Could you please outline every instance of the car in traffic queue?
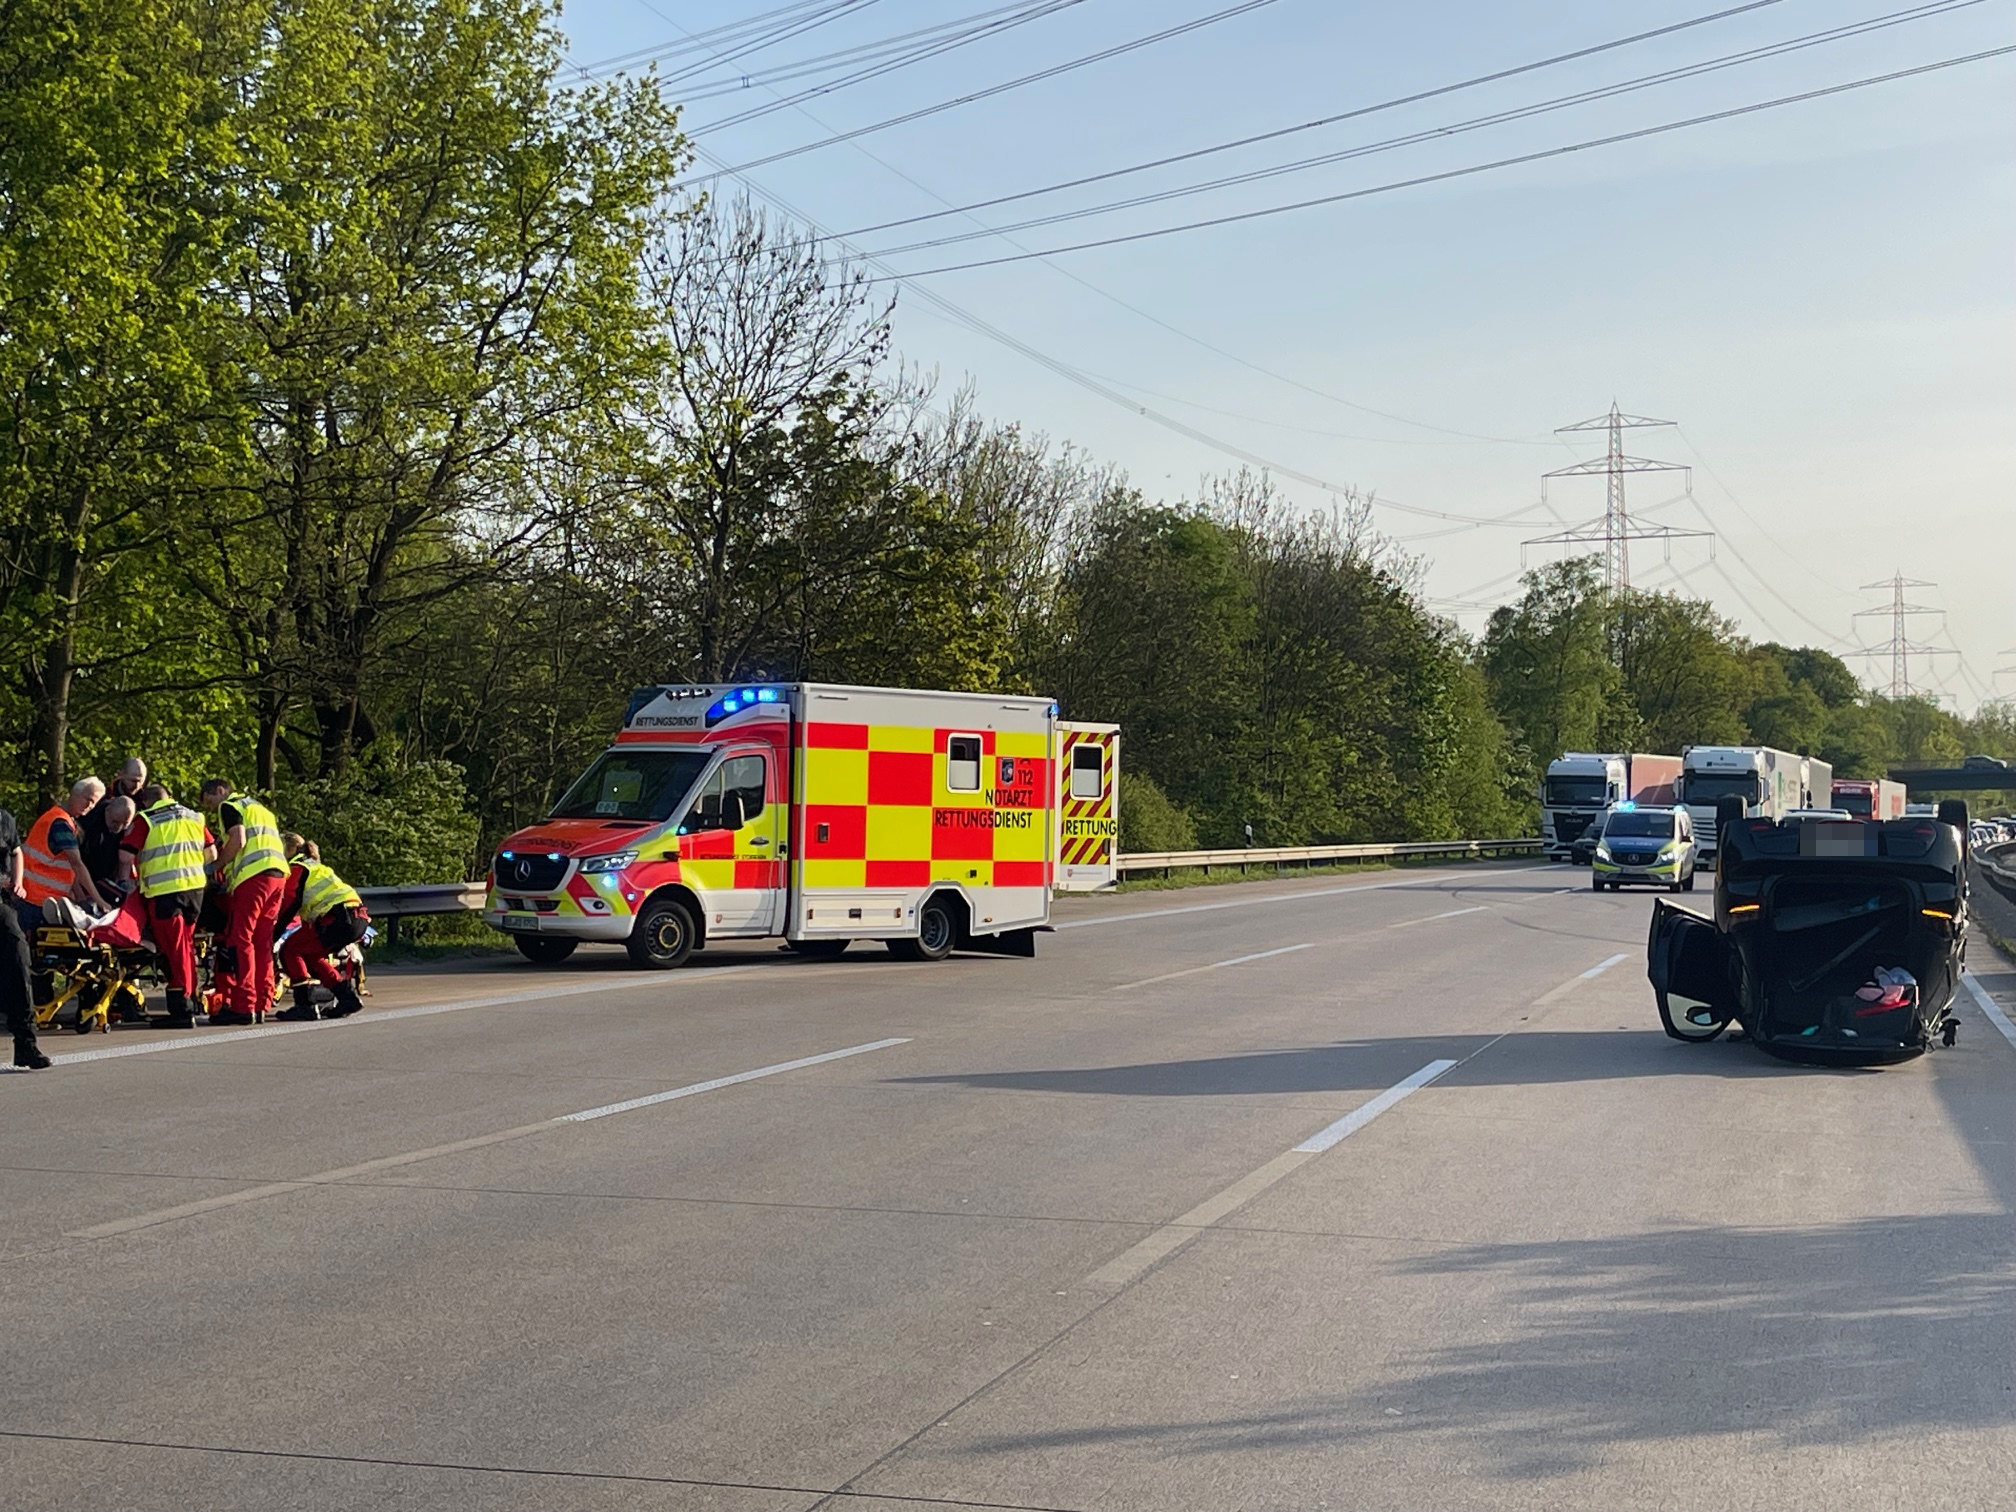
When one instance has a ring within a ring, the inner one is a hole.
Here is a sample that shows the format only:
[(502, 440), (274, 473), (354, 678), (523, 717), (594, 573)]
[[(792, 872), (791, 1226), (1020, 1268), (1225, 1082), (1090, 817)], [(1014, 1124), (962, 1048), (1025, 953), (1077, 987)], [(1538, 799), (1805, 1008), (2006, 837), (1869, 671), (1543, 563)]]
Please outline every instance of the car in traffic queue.
[(1592, 890), (1601, 891), (1636, 884), (1665, 887), (1672, 891), (1693, 890), (1697, 860), (1691, 817), (1684, 806), (1644, 806), (1624, 802), (1606, 812), (1592, 858)]

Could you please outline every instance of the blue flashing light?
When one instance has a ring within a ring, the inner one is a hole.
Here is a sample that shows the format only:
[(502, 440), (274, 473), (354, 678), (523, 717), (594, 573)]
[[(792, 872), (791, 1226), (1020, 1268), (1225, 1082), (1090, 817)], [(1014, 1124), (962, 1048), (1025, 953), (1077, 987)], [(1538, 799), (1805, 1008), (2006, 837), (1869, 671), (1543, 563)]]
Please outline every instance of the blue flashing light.
[(775, 688), (759, 688), (749, 687), (729, 690), (705, 712), (705, 725), (710, 728), (732, 715), (763, 705), (773, 705), (781, 702), (781, 691)]
[(765, 688), (758, 691), (758, 701), (764, 703), (773, 703), (777, 701), (777, 690), (773, 688)]
[(1626, 812), (1635, 811), (1637, 806), (1634, 800), (1624, 800), (1615, 805), (1617, 811)]

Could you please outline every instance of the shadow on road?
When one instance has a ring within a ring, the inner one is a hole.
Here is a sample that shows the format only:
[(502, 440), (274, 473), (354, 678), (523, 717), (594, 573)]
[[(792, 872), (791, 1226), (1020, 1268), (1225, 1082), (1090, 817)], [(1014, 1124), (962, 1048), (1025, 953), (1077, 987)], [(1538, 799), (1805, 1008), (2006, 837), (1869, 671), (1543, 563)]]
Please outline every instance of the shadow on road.
[(1375, 1435), (1421, 1437), (1412, 1452), (1435, 1452), (1438, 1434), (1461, 1460), (1501, 1477), (1547, 1477), (1595, 1464), (1620, 1443), (1758, 1436), (1782, 1446), (1863, 1447), (1929, 1431), (2016, 1424), (2016, 1352), (2010, 1348), (2016, 1293), (2008, 1215), (1879, 1218), (1812, 1227), (1684, 1229), (1586, 1241), (1477, 1245), (1392, 1262), (1358, 1278), (1369, 1294), (1426, 1277), (1463, 1276), (1513, 1325), (1475, 1340), (1440, 1345), (1427, 1338), (1389, 1358), (1390, 1377), (1360, 1392), (1293, 1398), (1266, 1412), (1220, 1418), (1083, 1426), (986, 1438), (960, 1447), (981, 1454), (1018, 1454), (1133, 1441), (1169, 1454), (1251, 1453), (1349, 1444)]
[[(1466, 1036), (1401, 1036), (1192, 1059), (1090, 1067), (980, 1072), (894, 1079), (896, 1084), (948, 1084), (987, 1090), (1053, 1092), (1143, 1097), (1256, 1095), (1382, 1089), (1434, 1059), (1462, 1060), (1491, 1041), (1491, 1035)], [(1490, 1053), (1449, 1073), (1449, 1082), (1472, 1085), (1530, 1085), (1675, 1075), (1750, 1078), (1910, 1074), (1912, 1063), (1885, 1071), (1801, 1067), (1771, 1060), (1740, 1039), (1695, 1046), (1670, 1041), (1656, 1030), (1517, 1033), (1498, 1042)]]

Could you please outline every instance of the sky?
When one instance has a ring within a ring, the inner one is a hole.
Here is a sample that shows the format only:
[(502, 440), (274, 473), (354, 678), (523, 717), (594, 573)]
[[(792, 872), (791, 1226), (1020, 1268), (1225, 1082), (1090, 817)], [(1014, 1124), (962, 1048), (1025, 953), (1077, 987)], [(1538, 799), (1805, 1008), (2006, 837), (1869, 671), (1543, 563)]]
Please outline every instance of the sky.
[[(1751, 638), (1851, 651), (1888, 642), (1889, 578), (1915, 579), (1911, 639), (1956, 653), (1912, 658), (1910, 678), (1960, 712), (2016, 691), (2016, 92), (2016, 53), (1565, 154), (1554, 150), (2016, 44), (2016, 0), (1499, 0), (572, 0), (560, 19), (574, 63), (599, 76), (621, 55), (677, 46), (656, 64), (697, 148), (694, 176), (735, 167), (716, 192), (744, 185), (855, 247), (896, 292), (896, 350), (950, 389), (970, 382), (984, 412), (1116, 464), (1151, 498), (1194, 498), (1206, 476), (1264, 464), (1288, 500), (1324, 508), (1341, 489), (1373, 496), (1376, 528), (1418, 562), (1423, 595), (1474, 634), (1529, 568), (1566, 549), (1523, 542), (1602, 517), (1605, 480), (1541, 475), (1603, 453), (1603, 434), (1556, 432), (1610, 410), (1678, 423), (1624, 432), (1626, 453), (1690, 468), (1629, 478), (1627, 505), (1643, 524), (1714, 534), (1632, 544), (1633, 583), (1707, 597)], [(1353, 112), (1356, 117), (1090, 185), (896, 227), (885, 225)], [(1112, 49), (1119, 54), (774, 163), (753, 162)], [(874, 52), (844, 67), (831, 56), (916, 32), (991, 19), (991, 29), (929, 57)], [(1895, 23), (1536, 113), (1530, 107), (1893, 17)], [(1348, 158), (1128, 208), (1112, 203), (1338, 153)], [(1669, 26), (1671, 33), (1456, 90), (1446, 87)], [(717, 31), (779, 9), (796, 36)], [(1248, 218), (1081, 250), (1055, 249), (1230, 216)], [(1011, 231), (1017, 223), (1095, 207), (1102, 213)], [(1849, 662), (1887, 688), (1885, 656)]]

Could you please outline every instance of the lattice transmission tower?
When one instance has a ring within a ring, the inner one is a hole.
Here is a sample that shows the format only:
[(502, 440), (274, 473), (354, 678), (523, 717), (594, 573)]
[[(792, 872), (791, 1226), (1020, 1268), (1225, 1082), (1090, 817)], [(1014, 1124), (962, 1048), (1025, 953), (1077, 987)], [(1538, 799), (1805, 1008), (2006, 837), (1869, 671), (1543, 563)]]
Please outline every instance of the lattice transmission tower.
[(1684, 465), (1628, 455), (1623, 450), (1623, 431), (1631, 429), (1670, 426), (1677, 423), (1622, 413), (1614, 400), (1608, 414), (1559, 428), (1557, 434), (1598, 431), (1608, 432), (1605, 457), (1564, 467), (1543, 475), (1543, 500), (1548, 479), (1602, 475), (1606, 480), (1606, 509), (1600, 519), (1523, 542), (1522, 546), (1581, 545), (1602, 547), (1606, 584), (1612, 593), (1622, 593), (1631, 587), (1630, 542), (1656, 539), (1665, 543), (1668, 554), (1673, 539), (1706, 538), (1713, 542), (1713, 532), (1634, 523), (1628, 511), (1624, 478), (1630, 473), (1687, 472), (1691, 490), (1691, 469)]
[(1883, 616), (1891, 620), (1892, 632), (1889, 640), (1882, 645), (1854, 653), (1866, 659), (1888, 658), (1891, 666), (1888, 696), (1897, 699), (1934, 691), (1915, 687), (1910, 676), (1910, 658), (1914, 655), (1927, 658), (1939, 655), (1958, 655), (1955, 650), (1912, 641), (1909, 635), (1909, 621), (1916, 616), (1944, 614), (1940, 609), (1907, 601), (1907, 589), (1937, 587), (1935, 583), (1905, 578), (1900, 572), (1888, 580), (1862, 585), (1864, 591), (1889, 590), (1891, 597), (1890, 603), (1856, 612), (1856, 618)]

